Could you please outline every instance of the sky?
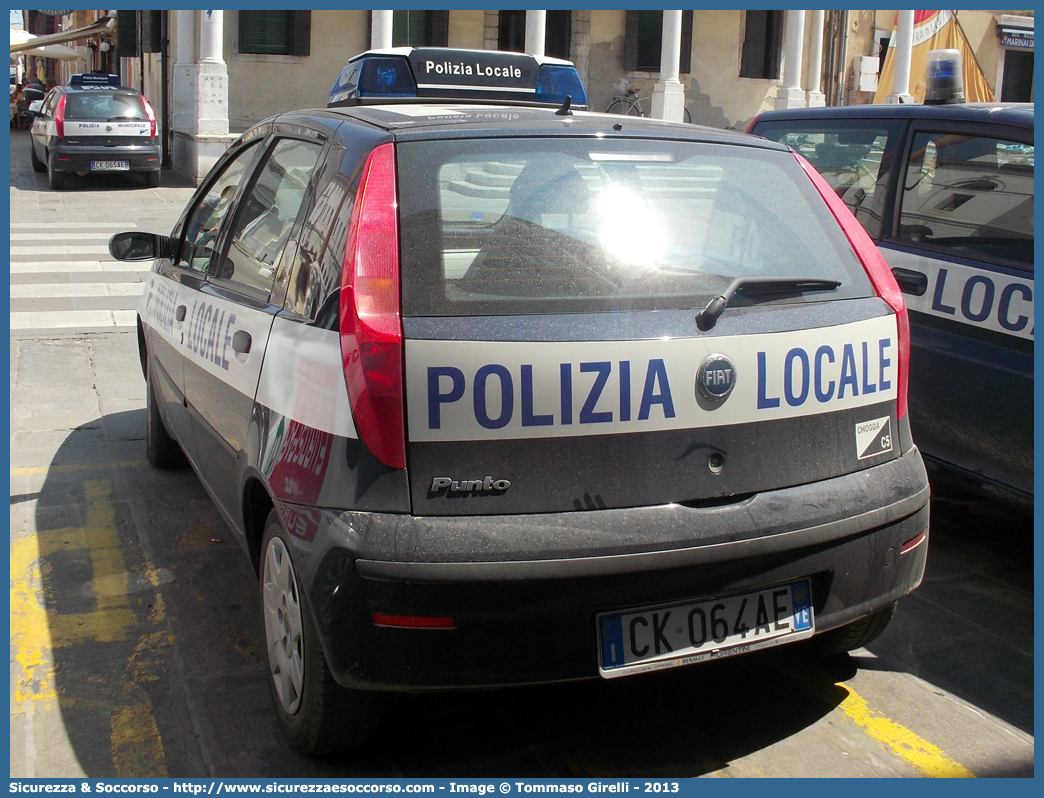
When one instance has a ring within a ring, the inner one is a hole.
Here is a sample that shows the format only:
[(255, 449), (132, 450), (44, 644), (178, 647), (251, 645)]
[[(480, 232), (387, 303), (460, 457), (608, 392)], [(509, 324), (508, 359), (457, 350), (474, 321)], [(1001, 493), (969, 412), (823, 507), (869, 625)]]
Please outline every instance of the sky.
[(10, 25), (20, 27), (22, 26), (22, 10), (10, 10)]

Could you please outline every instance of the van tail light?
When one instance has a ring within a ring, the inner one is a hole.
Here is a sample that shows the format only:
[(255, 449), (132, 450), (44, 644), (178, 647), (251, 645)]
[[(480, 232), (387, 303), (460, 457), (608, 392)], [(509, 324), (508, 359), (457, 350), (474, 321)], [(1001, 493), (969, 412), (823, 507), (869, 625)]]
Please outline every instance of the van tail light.
[(386, 143), (374, 148), (364, 166), (349, 226), (340, 298), (340, 340), (346, 383), (356, 426), (361, 438), (377, 459), (392, 467), (405, 468), (404, 392), (403, 387), (403, 336), (401, 323), (397, 194), (394, 144)]
[(872, 240), (838, 195), (808, 161), (795, 152), (794, 156), (825, 201), (847, 237), (870, 279), (878, 296), (892, 308), (896, 315), (898, 338), (897, 418), (903, 418), (907, 413), (910, 353), (910, 331), (908, 315), (902, 293), (887, 263)]
[(142, 96), (141, 100), (146, 114), (150, 124), (150, 139), (154, 139), (157, 134), (157, 121), (153, 109), (146, 99)]
[(750, 134), (754, 126), (758, 120), (758, 116), (755, 116), (750, 122), (744, 132)]
[(66, 94), (61, 94), (58, 99), (54, 117), (57, 138), (61, 139), (64, 138), (64, 120), (66, 100)]

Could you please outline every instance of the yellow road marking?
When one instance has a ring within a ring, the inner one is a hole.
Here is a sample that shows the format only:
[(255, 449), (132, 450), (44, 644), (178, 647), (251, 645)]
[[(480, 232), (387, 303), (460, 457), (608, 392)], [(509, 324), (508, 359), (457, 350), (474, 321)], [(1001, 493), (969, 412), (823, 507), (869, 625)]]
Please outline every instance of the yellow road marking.
[(887, 718), (872, 708), (864, 698), (850, 688), (842, 684), (835, 685), (847, 694), (839, 707), (848, 717), (865, 730), (870, 737), (883, 744), (925, 776), (940, 778), (975, 778), (974, 774), (962, 765), (951, 759), (939, 748), (905, 727)]
[(51, 637), (47, 614), (42, 603), (42, 579), (39, 564), (39, 553), (36, 536), (30, 535), (13, 541), (10, 548), (11, 583), (10, 592), (10, 641), (22, 670), (14, 679), (14, 702), (19, 703), (31, 700), (42, 700), (46, 709), (57, 696), (54, 685)]
[[(53, 650), (89, 640), (103, 643), (126, 640), (128, 631), (140, 622), (129, 604), (130, 577), (127, 573), (111, 497), (112, 483), (108, 480), (87, 480), (82, 483), (87, 502), (85, 527), (43, 530), (33, 534), (15, 534), (11, 543), (10, 640), (22, 672), (13, 675), (11, 716), (21, 711), (20, 703), (40, 700), (44, 709), (49, 711), (58, 697), (54, 674)], [(173, 636), (167, 631), (143, 635), (130, 659), (125, 675), (119, 680), (122, 698), (111, 714), (110, 746), (115, 769), (118, 776), (139, 777), (167, 777), (161, 735), (152, 712), (151, 700), (140, 684), (157, 679), (150, 666), (158, 648), (173, 643)], [(44, 579), (49, 576), (49, 555), (85, 549), (90, 557), (95, 612), (61, 614), (45, 606)], [(12, 469), (12, 474), (45, 473), (56, 469), (78, 471), (141, 465), (145, 461), (128, 461), (124, 463), (30, 469)], [(163, 624), (167, 619), (161, 595), (157, 593), (150, 621)], [(166, 579), (146, 562), (145, 577), (154, 588)], [(62, 700), (74, 705), (82, 696), (68, 696)]]
[(142, 467), (148, 465), (147, 460), (127, 460), (123, 461), (75, 464), (65, 464), (45, 466), (10, 468), (10, 476), (34, 476), (50, 474), (76, 473), (84, 471), (109, 470)]

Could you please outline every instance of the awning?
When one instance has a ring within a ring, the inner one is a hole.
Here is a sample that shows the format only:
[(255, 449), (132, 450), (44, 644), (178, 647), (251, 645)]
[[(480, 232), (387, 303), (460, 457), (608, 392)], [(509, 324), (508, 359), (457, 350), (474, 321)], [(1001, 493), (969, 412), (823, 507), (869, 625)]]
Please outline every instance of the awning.
[(29, 40), (16, 44), (16, 34), (24, 34), (24, 31), (12, 29), (10, 53), (15, 54), (30, 54), (29, 51), (42, 46), (60, 44), (85, 39), (103, 34), (110, 33), (116, 28), (116, 18), (109, 16), (104, 16), (91, 25), (81, 28), (58, 33), (39, 36), (32, 36)]
[(73, 49), (61, 44), (50, 44), (52, 45), (35, 46), (31, 49), (22, 51), (18, 54), (25, 55), (29, 55), (65, 61), (86, 60), (85, 57)]

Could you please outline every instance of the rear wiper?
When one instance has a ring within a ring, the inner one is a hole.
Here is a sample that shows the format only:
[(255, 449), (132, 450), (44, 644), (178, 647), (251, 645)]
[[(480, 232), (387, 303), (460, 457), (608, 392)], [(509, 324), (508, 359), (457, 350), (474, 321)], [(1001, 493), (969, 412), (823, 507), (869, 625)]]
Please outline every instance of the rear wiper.
[(708, 304), (696, 317), (697, 328), (703, 331), (710, 330), (714, 325), (734, 295), (756, 296), (766, 294), (793, 293), (833, 290), (841, 285), (841, 281), (816, 278), (760, 277), (741, 277), (733, 280), (721, 295), (711, 300)]

